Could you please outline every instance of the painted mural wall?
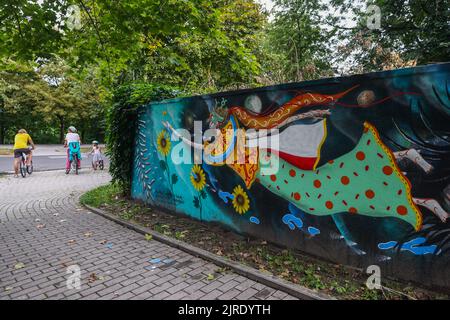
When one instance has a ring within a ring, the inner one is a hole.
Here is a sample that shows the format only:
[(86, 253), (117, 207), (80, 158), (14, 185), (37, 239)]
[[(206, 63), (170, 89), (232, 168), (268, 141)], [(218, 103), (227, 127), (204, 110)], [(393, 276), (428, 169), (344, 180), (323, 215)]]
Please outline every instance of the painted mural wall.
[(361, 267), (377, 264), (385, 274), (431, 286), (450, 288), (450, 131), (450, 63), (346, 77), (328, 79), (170, 100), (145, 106), (139, 109), (132, 195), (151, 205), (208, 222), (217, 222), (240, 233), (251, 235), (339, 263)]

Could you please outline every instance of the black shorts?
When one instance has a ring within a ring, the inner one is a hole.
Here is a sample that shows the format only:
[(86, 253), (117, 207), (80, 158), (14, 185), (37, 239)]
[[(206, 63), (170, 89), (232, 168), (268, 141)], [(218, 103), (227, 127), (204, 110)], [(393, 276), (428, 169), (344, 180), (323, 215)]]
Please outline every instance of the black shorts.
[(14, 158), (20, 158), (22, 155), (22, 153), (25, 153), (26, 155), (30, 154), (30, 151), (27, 147), (27, 149), (15, 149), (14, 152)]

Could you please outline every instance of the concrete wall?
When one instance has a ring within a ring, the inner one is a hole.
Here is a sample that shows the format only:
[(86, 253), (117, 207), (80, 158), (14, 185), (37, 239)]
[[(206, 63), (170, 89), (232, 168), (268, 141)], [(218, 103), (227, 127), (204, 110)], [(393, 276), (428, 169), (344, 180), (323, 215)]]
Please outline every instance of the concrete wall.
[[(450, 226), (446, 218), (449, 212), (450, 152), (450, 63), (347, 77), (328, 79), (170, 100), (145, 106), (140, 109), (139, 116), (132, 195), (152, 205), (205, 221), (215, 221), (238, 232), (252, 235), (336, 262), (359, 267), (379, 264), (383, 273), (433, 286), (450, 288), (449, 268)], [(215, 126), (224, 134), (207, 143), (202, 138), (201, 131)], [(178, 138), (177, 134), (209, 149), (202, 154), (189, 147), (189, 143)], [(263, 139), (254, 139), (257, 133), (262, 133), (272, 128), (271, 146)]]

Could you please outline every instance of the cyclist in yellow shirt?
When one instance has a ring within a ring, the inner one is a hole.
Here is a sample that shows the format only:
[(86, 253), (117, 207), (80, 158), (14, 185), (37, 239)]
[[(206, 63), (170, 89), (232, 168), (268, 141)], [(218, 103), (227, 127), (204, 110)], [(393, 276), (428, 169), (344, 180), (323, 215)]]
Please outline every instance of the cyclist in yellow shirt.
[[(20, 129), (16, 135), (14, 141), (15, 141), (13, 151), (14, 149), (14, 167), (15, 177), (18, 177), (19, 165), (21, 158), (22, 153), (24, 153), (29, 156), (27, 156), (27, 168), (31, 163), (32, 159), (32, 155), (31, 150), (35, 149), (34, 143), (31, 137), (25, 129)], [(30, 150), (29, 145), (32, 145)]]

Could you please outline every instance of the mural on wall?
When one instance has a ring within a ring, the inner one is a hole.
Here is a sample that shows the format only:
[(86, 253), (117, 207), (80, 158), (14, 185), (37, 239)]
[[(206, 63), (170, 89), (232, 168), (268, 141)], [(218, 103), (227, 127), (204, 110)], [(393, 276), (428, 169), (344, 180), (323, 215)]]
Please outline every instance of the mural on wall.
[[(450, 243), (449, 209), (450, 203), (450, 63), (349, 77), (329, 79), (172, 100), (151, 104), (140, 109), (137, 131), (135, 166), (132, 195), (153, 205), (206, 221), (216, 221), (236, 231), (253, 235), (338, 262), (355, 265), (382, 264), (392, 273), (401, 278), (450, 287), (447, 268)], [(207, 129), (216, 129), (215, 136), (201, 135)]]

